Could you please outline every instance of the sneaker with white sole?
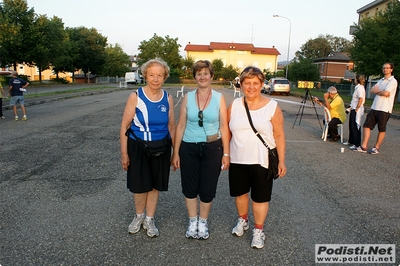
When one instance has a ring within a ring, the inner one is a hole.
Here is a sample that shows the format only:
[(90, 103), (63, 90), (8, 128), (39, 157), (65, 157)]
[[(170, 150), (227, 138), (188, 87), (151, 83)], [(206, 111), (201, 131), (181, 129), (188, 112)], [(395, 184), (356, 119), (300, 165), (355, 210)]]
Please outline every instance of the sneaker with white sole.
[(351, 150), (356, 150), (357, 148), (357, 146), (355, 145), (353, 145), (348, 148)]
[(197, 232), (198, 239), (200, 239), (205, 240), (209, 238), (209, 234), (208, 225), (207, 221), (202, 219), (199, 219), (198, 224), (198, 234)]
[(189, 224), (186, 233), (186, 238), (188, 238), (197, 239), (198, 235), (198, 221), (197, 217), (193, 218), (190, 218), (189, 220)]
[(133, 220), (129, 226), (128, 228), (128, 232), (132, 234), (133, 234), (137, 233), (140, 229), (142, 224), (143, 224), (144, 219), (144, 215), (137, 215)]
[(352, 151), (354, 151), (363, 153), (367, 153), (367, 149), (360, 146), (357, 147), (357, 148)]
[(27, 119), (27, 116), (25, 114), (22, 119), (24, 121), (28, 120)]
[(19, 119), (19, 117), (17, 116), (15, 116), (15, 121), (18, 121)]
[(370, 154), (379, 154), (379, 149), (378, 149), (375, 147), (372, 148), (372, 149), (367, 152)]
[(241, 236), (243, 235), (245, 231), (249, 229), (249, 226), (248, 221), (247, 221), (241, 217), (239, 217), (238, 220), (237, 224), (232, 230), (232, 234), (233, 234), (237, 236)]
[(147, 235), (150, 237), (159, 236), (159, 230), (156, 228), (154, 218), (146, 218), (143, 223), (143, 228), (147, 231)]
[(251, 247), (254, 248), (260, 249), (264, 247), (265, 235), (263, 231), (264, 230), (258, 229), (253, 229), (253, 236), (251, 244)]

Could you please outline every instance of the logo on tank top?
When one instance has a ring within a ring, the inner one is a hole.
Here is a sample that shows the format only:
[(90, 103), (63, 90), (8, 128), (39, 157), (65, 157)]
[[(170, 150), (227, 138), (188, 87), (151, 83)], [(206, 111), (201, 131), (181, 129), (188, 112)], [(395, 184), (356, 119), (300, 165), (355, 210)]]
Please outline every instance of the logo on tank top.
[(161, 112), (167, 112), (167, 107), (164, 105), (162, 104), (157, 107), (159, 108)]

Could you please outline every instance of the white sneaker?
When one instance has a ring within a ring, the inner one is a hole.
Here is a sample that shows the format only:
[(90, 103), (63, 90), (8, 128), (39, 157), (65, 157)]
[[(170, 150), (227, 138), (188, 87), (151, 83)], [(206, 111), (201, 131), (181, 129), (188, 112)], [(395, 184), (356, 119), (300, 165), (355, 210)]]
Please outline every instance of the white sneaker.
[(198, 221), (197, 217), (195, 218), (190, 218), (189, 220), (189, 224), (186, 233), (186, 238), (190, 238), (197, 239), (198, 235)]
[(129, 226), (128, 228), (128, 232), (132, 234), (133, 234), (137, 233), (140, 229), (142, 224), (143, 224), (144, 219), (144, 215), (137, 215), (133, 220)]
[(146, 231), (147, 229), (147, 235), (150, 237), (159, 236), (159, 230), (156, 228), (154, 218), (146, 218), (143, 223), (143, 227)]
[(205, 240), (209, 238), (209, 235), (208, 224), (206, 220), (199, 219), (198, 224), (198, 231), (197, 233), (198, 239), (202, 239)]
[(245, 231), (249, 229), (249, 226), (248, 221), (247, 221), (241, 217), (239, 217), (238, 220), (237, 224), (232, 230), (232, 234), (239, 236), (239, 237), (243, 235)]
[(253, 239), (252, 237), (251, 247), (254, 248), (260, 249), (264, 247), (264, 243), (265, 237), (264, 232), (260, 229), (253, 229)]

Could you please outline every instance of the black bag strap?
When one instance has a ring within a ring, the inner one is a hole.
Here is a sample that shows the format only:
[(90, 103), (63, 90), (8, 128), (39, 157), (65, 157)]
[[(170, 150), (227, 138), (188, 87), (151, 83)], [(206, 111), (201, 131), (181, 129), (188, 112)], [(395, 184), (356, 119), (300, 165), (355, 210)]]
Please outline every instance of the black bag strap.
[(250, 125), (251, 126), (253, 130), (256, 135), (267, 149), (270, 150), (269, 146), (268, 145), (264, 140), (257, 130), (255, 128), (253, 124), (249, 110), (245, 97), (243, 98), (246, 111)]

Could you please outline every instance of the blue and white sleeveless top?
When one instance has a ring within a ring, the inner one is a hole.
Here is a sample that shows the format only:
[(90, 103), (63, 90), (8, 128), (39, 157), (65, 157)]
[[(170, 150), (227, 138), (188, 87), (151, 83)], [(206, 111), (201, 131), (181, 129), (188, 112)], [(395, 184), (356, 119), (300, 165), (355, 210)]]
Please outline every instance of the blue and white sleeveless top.
[(183, 141), (191, 143), (200, 142), (206, 142), (206, 135), (210, 136), (218, 133), (221, 137), (220, 130), (220, 109), (221, 93), (211, 90), (212, 93), (210, 98), (210, 102), (207, 107), (203, 111), (203, 128), (198, 125), (199, 118), (198, 115), (199, 109), (196, 103), (196, 90), (193, 91), (187, 93), (188, 96), (186, 108), (187, 112), (187, 119), (186, 126), (183, 137)]
[[(131, 128), (134, 132), (136, 136), (144, 140), (149, 141), (161, 140), (169, 133), (168, 128), (168, 120), (169, 111), (170, 107), (168, 101), (168, 93), (164, 90), (160, 89), (163, 93), (163, 97), (158, 101), (151, 101), (146, 95), (142, 87), (140, 87), (137, 92), (138, 97), (135, 116), (131, 124)], [(131, 139), (135, 139), (131, 134), (130, 135)]]

